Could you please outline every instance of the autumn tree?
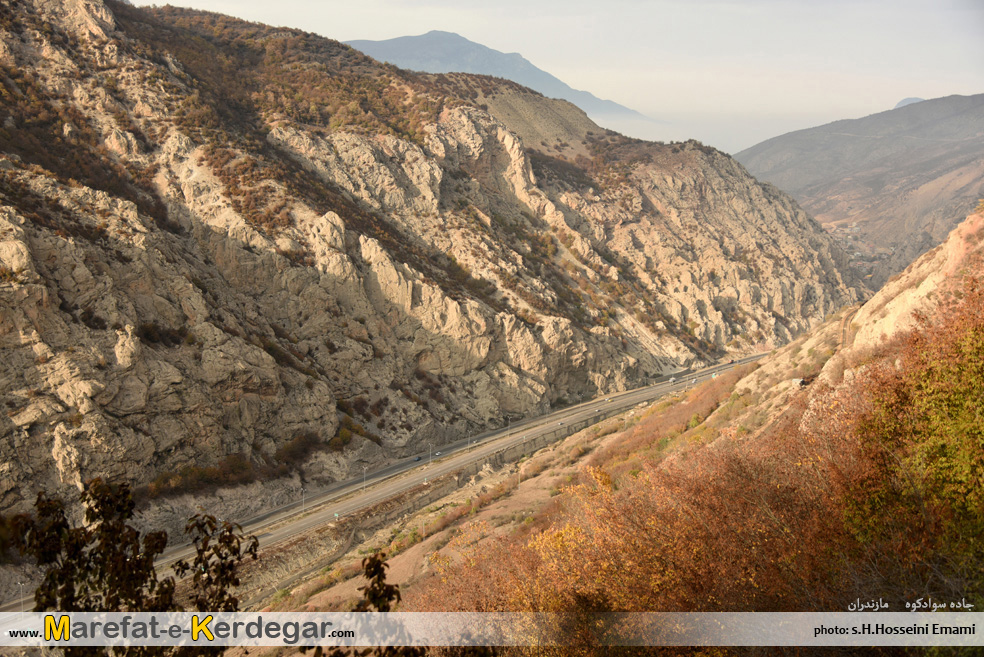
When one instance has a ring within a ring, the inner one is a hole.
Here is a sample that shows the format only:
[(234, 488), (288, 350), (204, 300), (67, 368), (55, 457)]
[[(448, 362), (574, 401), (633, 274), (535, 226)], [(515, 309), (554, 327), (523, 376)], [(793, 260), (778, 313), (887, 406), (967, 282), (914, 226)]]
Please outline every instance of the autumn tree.
[(839, 494), (845, 502), (845, 522), (858, 543), (859, 562), (876, 566), (861, 574), (871, 588), (900, 588), (903, 595), (969, 596), (980, 602), (984, 593), (984, 493), (984, 343), (984, 284), (972, 277), (939, 306), (933, 317), (919, 316), (916, 329), (901, 337), (892, 358), (868, 365), (864, 385), (868, 405), (855, 419), (853, 435), (859, 450), (855, 475), (839, 480)]

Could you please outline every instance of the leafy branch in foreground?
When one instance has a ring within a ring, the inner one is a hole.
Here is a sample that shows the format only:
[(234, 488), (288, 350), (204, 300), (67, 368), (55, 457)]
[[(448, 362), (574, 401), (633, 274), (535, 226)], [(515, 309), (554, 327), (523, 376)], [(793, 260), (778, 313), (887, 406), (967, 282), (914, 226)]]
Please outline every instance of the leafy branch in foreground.
[(126, 484), (115, 486), (98, 479), (89, 482), (80, 499), (85, 507), (83, 526), (72, 527), (67, 517), (64, 503), (40, 492), (36, 505), (36, 517), (19, 517), (22, 552), (34, 558), (44, 571), (44, 577), (35, 594), (36, 611), (171, 611), (176, 609), (175, 584), (171, 577), (159, 581), (153, 563), (166, 547), (167, 535), (164, 531), (150, 532), (141, 539), (139, 531), (127, 524), (133, 514), (135, 504)]
[(185, 532), (193, 537), (192, 541), (195, 547), (195, 556), (190, 565), (183, 560), (177, 562), (173, 568), (180, 578), (191, 572), (194, 592), (193, 603), (195, 608), (200, 611), (227, 612), (239, 610), (238, 598), (232, 595), (231, 590), (240, 584), (238, 566), (248, 556), (257, 559), (258, 539), (254, 536), (242, 536), (240, 526), (224, 521), (220, 523), (214, 516), (198, 514), (189, 520)]
[[(167, 533), (162, 531), (149, 532), (141, 538), (139, 531), (131, 526), (135, 503), (127, 484), (109, 484), (98, 478), (87, 483), (80, 500), (85, 508), (83, 526), (73, 527), (69, 521), (63, 501), (39, 494), (34, 517), (20, 516), (14, 520), (20, 552), (34, 558), (45, 575), (35, 594), (35, 611), (56, 610), (66, 612), (163, 612), (184, 611), (177, 598), (175, 578), (158, 579), (154, 563), (167, 546)], [(239, 601), (230, 591), (240, 583), (238, 568), (244, 557), (256, 558), (258, 542), (255, 537), (243, 535), (241, 526), (206, 515), (197, 515), (189, 520), (186, 530), (195, 548), (191, 565), (182, 560), (173, 567), (179, 578), (192, 571), (192, 606), (199, 611), (238, 611)], [(138, 656), (168, 654), (171, 648), (130, 646), (113, 649), (113, 654)], [(64, 652), (71, 657), (109, 654), (103, 647), (69, 647)], [(220, 654), (224, 648), (196, 649), (196, 654)]]
[[(326, 654), (321, 646), (314, 649), (313, 657), (348, 657), (352, 655), (363, 657), (422, 657), (428, 653), (460, 657), (487, 657), (498, 653), (494, 648), (482, 646), (423, 647), (404, 645), (411, 638), (401, 632), (383, 639), (393, 645), (375, 647), (349, 651), (338, 648)], [(385, 553), (380, 552), (362, 559), (363, 574), (367, 581), (366, 585), (359, 588), (363, 596), (351, 609), (356, 612), (377, 612), (384, 613), (394, 611), (401, 599), (400, 586), (387, 583)], [(300, 652), (305, 652), (311, 647), (302, 647)]]

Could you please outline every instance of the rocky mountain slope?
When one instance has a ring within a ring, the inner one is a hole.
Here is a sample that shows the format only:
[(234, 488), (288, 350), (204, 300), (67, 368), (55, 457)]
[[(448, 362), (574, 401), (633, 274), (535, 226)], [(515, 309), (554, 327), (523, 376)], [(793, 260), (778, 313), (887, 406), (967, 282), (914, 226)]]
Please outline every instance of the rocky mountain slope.
[(600, 99), (589, 92), (575, 89), (549, 73), (537, 67), (518, 53), (504, 53), (471, 41), (455, 33), (434, 30), (423, 35), (399, 37), (382, 41), (354, 40), (345, 43), (376, 59), (411, 70), (433, 73), (461, 72), (494, 76), (511, 80), (551, 98), (565, 99), (582, 109), (595, 121), (604, 126), (619, 129), (622, 121), (659, 122), (636, 111), (609, 100)]
[[(981, 476), (984, 454), (980, 448), (984, 336), (984, 207), (983, 203), (940, 246), (920, 258), (859, 308), (849, 308), (751, 365), (734, 367), (711, 380), (590, 428), (530, 456), (507, 478), (476, 481), (412, 519), (401, 519), (370, 538), (370, 545), (386, 553), (403, 594), (403, 611), (556, 610), (813, 611), (847, 609), (859, 599), (881, 599), (890, 611), (902, 611), (924, 596), (978, 601), (984, 574), (981, 557)], [(340, 582), (345, 564), (328, 576), (292, 591), (293, 609), (333, 609), (356, 596), (357, 581)]]
[(776, 137), (735, 155), (756, 177), (771, 182), (792, 195), (827, 228), (840, 236), (856, 259), (867, 263), (871, 286), (876, 288), (927, 250), (942, 242), (984, 194), (984, 94), (972, 96), (953, 96), (913, 103), (860, 119), (841, 121)]
[(215, 497), (216, 511), (242, 517), (304, 481), (328, 482), (515, 417), (632, 385), (681, 366), (783, 343), (865, 293), (839, 249), (788, 196), (753, 179), (730, 157), (696, 144), (668, 146), (632, 141), (604, 132), (571, 105), (489, 77), (412, 75), (315, 35), (176, 8), (143, 9), (103, 0), (29, 0), (0, 16), (0, 344), (0, 512), (25, 510), (40, 490), (66, 495), (96, 475), (128, 480), (157, 501), (218, 486), (253, 483), (246, 492)]
[(969, 216), (953, 230), (944, 242), (923, 255), (890, 281), (862, 306), (853, 320), (854, 327), (853, 350), (873, 349), (900, 332), (915, 329), (917, 314), (932, 315), (941, 300), (953, 294), (959, 294), (963, 277), (969, 274), (978, 275), (984, 270), (984, 207), (979, 206), (977, 212)]

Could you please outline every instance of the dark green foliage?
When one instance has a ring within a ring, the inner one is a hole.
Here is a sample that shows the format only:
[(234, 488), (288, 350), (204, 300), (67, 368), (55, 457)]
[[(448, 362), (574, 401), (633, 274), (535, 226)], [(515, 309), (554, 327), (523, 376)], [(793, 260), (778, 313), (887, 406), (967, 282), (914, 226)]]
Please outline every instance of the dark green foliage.
[(189, 334), (187, 328), (183, 326), (175, 329), (163, 326), (156, 322), (145, 322), (138, 327), (136, 332), (138, 337), (145, 343), (151, 345), (161, 344), (166, 347), (173, 347), (184, 343)]
[(198, 611), (223, 612), (239, 611), (239, 601), (231, 592), (231, 588), (239, 586), (240, 580), (238, 573), (239, 566), (246, 557), (257, 558), (258, 540), (255, 536), (244, 536), (240, 525), (224, 521), (218, 521), (214, 516), (198, 514), (189, 520), (184, 533), (193, 537), (192, 542), (195, 547), (195, 556), (190, 564), (182, 560), (174, 566), (175, 573), (181, 578), (192, 572), (193, 592), (192, 603)]
[(328, 447), (333, 451), (342, 451), (351, 441), (353, 434), (351, 430), (345, 427), (340, 427), (339, 430), (335, 436), (329, 440)]
[[(363, 571), (368, 583), (359, 589), (363, 595), (353, 608), (354, 612), (375, 612), (384, 613), (392, 611), (402, 598), (398, 586), (387, 583), (385, 571), (387, 566), (384, 553), (378, 553), (363, 559)], [(366, 657), (373, 655), (380, 657), (422, 657), (427, 654), (425, 648), (409, 646), (386, 646), (350, 651), (336, 649), (326, 654), (321, 646), (314, 649), (313, 657), (347, 657), (351, 655)], [(398, 642), (401, 637), (394, 637), (394, 642)], [(302, 653), (310, 648), (301, 648)]]
[[(34, 559), (46, 573), (35, 594), (35, 611), (132, 611), (163, 612), (183, 610), (175, 595), (175, 580), (171, 577), (159, 579), (153, 563), (167, 546), (167, 534), (160, 530), (143, 536), (130, 525), (136, 505), (126, 484), (115, 485), (96, 479), (88, 483), (81, 496), (85, 511), (85, 524), (74, 528), (67, 520), (63, 502), (39, 494), (35, 517), (20, 516), (15, 523), (20, 550)], [(189, 521), (186, 531), (195, 547), (195, 555), (191, 564), (180, 561), (174, 567), (178, 577), (194, 570), (193, 608), (199, 611), (237, 611), (239, 602), (230, 590), (239, 584), (238, 566), (248, 556), (256, 558), (257, 538), (243, 536), (239, 526), (225, 522), (220, 525), (213, 516), (197, 515)], [(146, 655), (169, 654), (170, 650), (157, 647), (113, 648), (113, 655)], [(107, 649), (96, 647), (69, 647), (64, 652), (70, 657), (110, 654)], [(221, 654), (223, 648), (199, 650), (196, 654)]]

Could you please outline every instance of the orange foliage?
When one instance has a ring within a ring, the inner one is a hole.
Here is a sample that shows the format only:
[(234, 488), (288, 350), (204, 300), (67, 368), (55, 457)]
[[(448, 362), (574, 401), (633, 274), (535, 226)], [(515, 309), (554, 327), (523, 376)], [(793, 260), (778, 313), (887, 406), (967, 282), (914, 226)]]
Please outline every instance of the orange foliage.
[[(531, 537), (493, 540), (482, 559), (471, 559), (444, 573), (443, 582), (422, 587), (407, 600), (413, 608), (430, 610), (637, 611), (773, 611), (843, 610), (854, 599), (884, 598), (895, 611), (917, 596), (980, 601), (984, 572), (980, 536), (984, 534), (984, 450), (980, 418), (984, 402), (984, 287), (973, 281), (938, 313), (936, 324), (924, 319), (918, 330), (900, 339), (888, 353), (852, 373), (854, 379), (836, 389), (819, 387), (800, 392), (779, 419), (754, 439), (735, 441), (723, 438), (699, 448), (678, 451), (660, 462), (644, 461), (637, 476), (616, 478), (599, 467), (588, 468), (584, 483), (565, 492), (563, 513)], [(688, 418), (696, 397), (684, 409), (670, 408), (668, 416), (653, 416), (627, 433), (619, 445), (592, 460), (601, 465), (645, 447)], [(726, 394), (704, 391), (700, 398), (711, 407)]]

